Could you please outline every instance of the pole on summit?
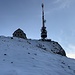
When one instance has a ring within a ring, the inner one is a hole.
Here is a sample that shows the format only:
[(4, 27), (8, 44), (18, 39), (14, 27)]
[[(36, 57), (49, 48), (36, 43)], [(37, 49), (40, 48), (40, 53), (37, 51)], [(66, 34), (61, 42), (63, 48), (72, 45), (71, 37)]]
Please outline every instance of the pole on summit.
[(47, 31), (45, 25), (46, 20), (44, 18), (44, 4), (42, 2), (42, 25), (41, 32), (41, 36), (42, 40), (46, 40), (45, 39), (47, 36)]

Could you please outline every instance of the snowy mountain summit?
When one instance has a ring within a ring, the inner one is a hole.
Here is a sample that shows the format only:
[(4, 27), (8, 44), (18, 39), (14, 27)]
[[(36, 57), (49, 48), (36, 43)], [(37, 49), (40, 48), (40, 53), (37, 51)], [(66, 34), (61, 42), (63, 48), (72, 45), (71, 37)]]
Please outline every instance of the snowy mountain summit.
[(75, 59), (71, 59), (66, 57), (66, 54), (64, 50), (57, 42), (48, 40), (44, 41), (38, 40), (32, 40), (24, 39), (13, 37), (6, 37), (0, 36), (0, 75), (75, 75)]

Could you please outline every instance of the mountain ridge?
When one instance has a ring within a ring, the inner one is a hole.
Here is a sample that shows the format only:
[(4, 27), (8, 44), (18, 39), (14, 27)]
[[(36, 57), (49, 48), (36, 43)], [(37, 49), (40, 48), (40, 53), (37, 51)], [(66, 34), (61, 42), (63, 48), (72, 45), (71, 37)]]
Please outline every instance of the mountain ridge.
[[(59, 50), (60, 52), (60, 48), (57, 44), (53, 44), (54, 42), (55, 41), (50, 42), (34, 40), (28, 40), (27, 38), (27, 40), (19, 38), (13, 37), (6, 37), (0, 36), (0, 68), (1, 66), (0, 71), (0, 75), (36, 75), (34, 74), (39, 75), (61, 75), (59, 74), (64, 75), (75, 75), (75, 60), (73, 59), (68, 58), (65, 56), (63, 56), (57, 53)], [(54, 46), (56, 46), (56, 50), (55, 48)], [(56, 52), (51, 51), (53, 50)]]

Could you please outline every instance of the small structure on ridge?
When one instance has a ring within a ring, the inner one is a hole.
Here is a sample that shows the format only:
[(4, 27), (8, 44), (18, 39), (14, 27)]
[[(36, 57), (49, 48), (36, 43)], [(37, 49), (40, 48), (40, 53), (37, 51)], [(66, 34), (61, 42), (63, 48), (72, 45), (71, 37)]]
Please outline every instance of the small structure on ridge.
[(22, 31), (24, 30), (21, 30), (20, 28), (18, 29), (13, 33), (13, 37), (24, 38), (22, 39), (27, 39), (26, 34)]

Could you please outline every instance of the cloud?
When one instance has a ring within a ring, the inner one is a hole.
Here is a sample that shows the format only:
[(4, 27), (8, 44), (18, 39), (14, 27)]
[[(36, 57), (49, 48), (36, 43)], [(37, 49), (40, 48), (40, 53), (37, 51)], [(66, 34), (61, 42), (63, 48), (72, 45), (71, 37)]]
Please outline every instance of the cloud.
[(74, 58), (75, 60), (75, 54), (73, 54), (69, 53), (68, 55), (67, 53), (67, 57)]
[(59, 7), (57, 8), (66, 8), (67, 7), (68, 8), (73, 0), (55, 0), (54, 3), (55, 4)]
[(68, 57), (75, 58), (75, 45), (71, 44), (70, 44), (67, 46), (66, 46), (65, 50), (66, 48), (66, 53)]
[(48, 14), (55, 11), (55, 10), (66, 9), (64, 8), (69, 8), (74, 1), (75, 0), (54, 0), (49, 4), (49, 6), (50, 4), (49, 9), (50, 10), (46, 11), (46, 14)]

